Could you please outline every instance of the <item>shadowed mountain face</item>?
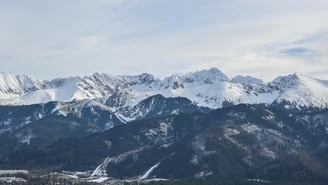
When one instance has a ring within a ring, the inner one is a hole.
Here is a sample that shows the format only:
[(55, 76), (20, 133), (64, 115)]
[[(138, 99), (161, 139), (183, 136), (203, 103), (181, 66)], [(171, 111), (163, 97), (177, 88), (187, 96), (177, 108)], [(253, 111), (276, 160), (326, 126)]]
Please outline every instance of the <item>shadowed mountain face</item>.
[[(210, 177), (223, 178), (240, 177), (257, 178), (261, 177), (274, 180), (274, 174), (270, 176), (257, 168), (265, 169), (269, 172), (275, 172), (277, 165), (284, 165), (283, 169), (293, 168), (293, 164), (298, 166), (297, 170), (304, 170), (309, 172), (307, 176), (296, 175), (292, 180), (296, 181), (310, 178), (323, 179), (321, 172), (327, 170), (327, 158), (323, 155), (326, 153), (325, 146), (328, 141), (328, 125), (326, 121), (328, 117), (328, 111), (313, 113), (286, 113), (273, 108), (267, 108), (260, 106), (241, 105), (204, 113), (183, 114), (138, 121), (115, 127), (105, 132), (81, 138), (70, 138), (60, 139), (52, 144), (44, 147), (26, 149), (12, 153), (1, 160), (1, 165), (28, 167), (34, 166), (49, 167), (55, 167), (62, 170), (74, 170), (79, 171), (96, 169), (93, 175), (105, 175), (119, 179), (134, 178), (165, 178), (169, 179), (190, 178), (201, 178)], [(287, 158), (292, 163), (283, 163)], [(315, 164), (321, 164), (313, 166), (311, 160)]]
[[(128, 119), (135, 120), (139, 120), (178, 114), (182, 112), (208, 112), (210, 109), (203, 107), (199, 107), (186, 98), (165, 98), (159, 94), (148, 98), (131, 108), (123, 108), (114, 112), (109, 101), (103, 102), (99, 100), (86, 100), (70, 102), (51, 102), (44, 104), (39, 104), (23, 106), (0, 106), (0, 128), (1, 132), (0, 136), (5, 142), (0, 143), (1, 152), (0, 156), (4, 156), (14, 150), (18, 150), (24, 148), (30, 148), (49, 144), (58, 139), (64, 137), (79, 137), (89, 135), (97, 132), (101, 132), (126, 123)], [(120, 116), (116, 116), (118, 111)]]

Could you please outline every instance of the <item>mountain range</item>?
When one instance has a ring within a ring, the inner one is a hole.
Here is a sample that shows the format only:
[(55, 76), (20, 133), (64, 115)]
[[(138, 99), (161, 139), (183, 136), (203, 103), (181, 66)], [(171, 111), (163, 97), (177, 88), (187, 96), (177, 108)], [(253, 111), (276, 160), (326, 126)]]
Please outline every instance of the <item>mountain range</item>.
[(111, 105), (111, 110), (116, 110), (123, 107), (132, 107), (151, 96), (160, 94), (166, 97), (185, 97), (199, 106), (208, 107), (212, 109), (225, 107), (230, 105), (247, 104), (265, 104), (269, 105), (283, 103), (289, 109), (294, 108), (298, 109), (311, 107), (320, 109), (328, 107), (328, 81), (316, 79), (308, 76), (296, 73), (292, 75), (278, 77), (273, 81), (266, 83), (259, 79), (248, 76), (244, 77), (239, 75), (230, 80), (223, 72), (216, 68), (189, 73), (183, 75), (172, 75), (161, 80), (150, 74), (143, 74), (135, 76), (115, 76), (103, 73), (103, 74), (96, 73), (91, 76), (79, 77), (59, 78), (49, 81), (39, 80), (33, 77), (25, 75), (17, 76), (4, 73), (0, 74), (0, 104), (5, 105), (25, 105), (45, 103), (52, 101), (68, 102), (77, 100), (94, 99), (103, 102), (109, 99), (115, 99), (115, 104)]
[[(328, 170), (328, 160), (323, 155), (327, 153), (328, 133), (328, 81), (318, 79), (298, 73), (278, 77), (269, 83), (250, 76), (237, 76), (231, 79), (217, 68), (188, 73), (183, 75), (172, 75), (163, 79), (159, 79), (148, 73), (134, 76), (116, 76), (96, 73), (91, 76), (62, 78), (51, 80), (40, 80), (27, 75), (16, 76), (4, 73), (0, 74), (0, 167), (13, 168), (20, 167), (80, 171), (92, 171), (91, 176), (107, 176), (117, 179), (128, 179), (143, 180), (151, 178), (176, 179), (213, 177), (214, 178), (259, 178), (271, 181), (278, 180), (285, 176), (276, 166), (282, 166), (284, 170), (297, 168), (296, 176), (291, 179), (298, 182), (309, 181), (313, 178), (318, 182), (325, 181)], [(287, 159), (292, 162), (286, 164)]]

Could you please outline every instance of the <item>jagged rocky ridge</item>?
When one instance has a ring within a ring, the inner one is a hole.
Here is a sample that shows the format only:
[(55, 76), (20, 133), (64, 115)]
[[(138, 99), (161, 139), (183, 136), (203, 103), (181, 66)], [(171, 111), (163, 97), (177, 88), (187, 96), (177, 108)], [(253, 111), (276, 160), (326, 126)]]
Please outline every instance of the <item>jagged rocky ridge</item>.
[(0, 74), (0, 104), (5, 105), (24, 105), (42, 103), (53, 101), (69, 102), (74, 100), (97, 99), (101, 102), (112, 102), (110, 107), (113, 112), (118, 109), (131, 108), (147, 98), (151, 96), (159, 94), (165, 97), (185, 97), (197, 105), (214, 109), (233, 105), (244, 104), (260, 104), (280, 106), (287, 109), (296, 110), (318, 110), (327, 108), (328, 104), (328, 81), (320, 80), (304, 75), (296, 73), (295, 74), (277, 78), (273, 81), (268, 83), (263, 83), (263, 81), (249, 76), (238, 76), (230, 80), (226, 75), (216, 68), (195, 72), (182, 75), (173, 75), (162, 80), (155, 78), (153, 75), (144, 73), (136, 76), (115, 76), (108, 74), (100, 74), (96, 73), (91, 76), (79, 77), (61, 78), (48, 81), (42, 81), (26, 75), (20, 76), (16, 76), (5, 74)]

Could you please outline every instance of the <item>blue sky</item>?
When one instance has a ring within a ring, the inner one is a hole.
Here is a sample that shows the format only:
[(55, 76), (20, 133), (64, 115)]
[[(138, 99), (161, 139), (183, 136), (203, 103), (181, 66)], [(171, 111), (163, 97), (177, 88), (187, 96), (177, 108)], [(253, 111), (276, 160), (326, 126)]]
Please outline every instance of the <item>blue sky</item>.
[(231, 78), (237, 74), (250, 75), (268, 80), (272, 80), (275, 76), (288, 74), (296, 72), (303, 73), (319, 78), (328, 79), (328, 0), (277, 0), (273, 1), (263, 0), (114, 0), (58, 0), (54, 1), (46, 0), (12, 0), (10, 1), (0, 1), (0, 57), (1, 71), (16, 74), (28, 74), (43, 79), (49, 79), (61, 76), (89, 75), (95, 72), (107, 72), (113, 74), (136, 74), (144, 72), (148, 72), (160, 77), (175, 73), (181, 73), (215, 67), (219, 68)]

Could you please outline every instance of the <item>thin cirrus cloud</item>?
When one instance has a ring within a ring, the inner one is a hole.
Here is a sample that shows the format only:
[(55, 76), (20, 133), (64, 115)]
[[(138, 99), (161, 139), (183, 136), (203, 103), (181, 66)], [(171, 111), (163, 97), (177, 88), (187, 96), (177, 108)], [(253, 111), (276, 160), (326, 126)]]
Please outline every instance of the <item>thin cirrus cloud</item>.
[(314, 51), (311, 50), (311, 49), (299, 47), (294, 47), (296, 48), (291, 48), (281, 51), (281, 53), (286, 55), (293, 56), (300, 56), (311, 55), (315, 54)]
[(0, 20), (5, 26), (0, 31), (0, 64), (2, 64), (2, 71), (17, 74), (29, 74), (44, 79), (48, 79), (60, 76), (83, 75), (89, 75), (95, 72), (107, 72), (115, 74), (136, 74), (144, 72), (148, 72), (162, 78), (173, 73), (182, 73), (206, 68), (217, 67), (231, 77), (238, 74), (259, 77), (267, 81), (278, 75), (284, 75), (296, 72), (308, 74), (318, 78), (328, 79), (328, 33), (326, 17), (328, 17), (328, 2), (320, 0), (308, 1), (304, 0), (274, 1), (251, 0), (246, 2), (241, 0), (230, 1), (226, 0), (182, 0), (178, 1), (156, 0), (123, 0), (97, 1), (77, 0), (67, 1), (59, 0), (46, 3), (40, 0), (24, 1), (14, 0), (0, 3)]

